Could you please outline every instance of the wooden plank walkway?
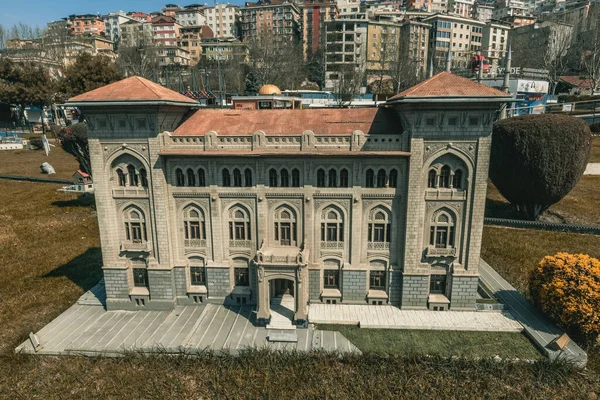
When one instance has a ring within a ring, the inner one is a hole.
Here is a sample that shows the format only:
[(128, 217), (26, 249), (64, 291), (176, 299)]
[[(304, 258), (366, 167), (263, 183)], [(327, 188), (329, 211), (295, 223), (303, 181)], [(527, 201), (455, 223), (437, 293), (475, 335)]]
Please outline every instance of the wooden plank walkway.
[[(290, 350), (307, 351), (315, 349), (344, 352), (360, 352), (357, 348), (338, 332), (320, 332), (311, 327), (294, 331), (298, 337), (298, 341), (287, 343), (267, 341), (267, 337), (273, 333), (291, 332), (287, 330), (268, 329), (254, 325), (255, 311), (252, 306), (226, 306), (212, 304), (176, 307), (173, 311), (107, 311), (98, 303), (91, 301), (88, 294), (85, 301), (79, 302), (68, 309), (36, 334), (41, 345), (40, 349), (35, 352), (29, 340), (17, 347), (16, 351), (46, 355), (61, 355), (70, 354), (119, 356), (129, 351), (153, 352), (157, 351), (175, 353), (185, 352), (191, 353), (205, 350), (235, 352), (247, 348), (270, 348), (276, 350)], [(322, 339), (315, 341), (314, 335)]]

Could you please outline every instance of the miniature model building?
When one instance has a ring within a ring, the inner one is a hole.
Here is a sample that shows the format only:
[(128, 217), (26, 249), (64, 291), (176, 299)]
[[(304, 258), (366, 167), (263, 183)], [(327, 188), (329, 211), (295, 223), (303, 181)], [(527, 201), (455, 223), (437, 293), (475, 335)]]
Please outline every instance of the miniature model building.
[(101, 238), (108, 309), (172, 309), (175, 305), (207, 302), (256, 305), (258, 322), (270, 321), (270, 300), (285, 293), (295, 297), (295, 321), (306, 321), (310, 303), (393, 305), (404, 309), (475, 310), (492, 125), (502, 104), (512, 100), (509, 95), (444, 71), (390, 99), (383, 107), (355, 109), (257, 110), (197, 109), (197, 102), (140, 77), (132, 77), (69, 99), (69, 105), (81, 107), (86, 116)]

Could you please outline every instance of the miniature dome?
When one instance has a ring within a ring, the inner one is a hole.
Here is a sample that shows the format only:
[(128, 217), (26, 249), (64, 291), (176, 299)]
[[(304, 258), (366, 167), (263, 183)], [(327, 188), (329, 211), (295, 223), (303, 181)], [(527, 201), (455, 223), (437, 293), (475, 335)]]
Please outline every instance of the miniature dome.
[(259, 93), (261, 95), (268, 95), (281, 94), (281, 90), (276, 86), (271, 84), (268, 84), (264, 85), (260, 88)]

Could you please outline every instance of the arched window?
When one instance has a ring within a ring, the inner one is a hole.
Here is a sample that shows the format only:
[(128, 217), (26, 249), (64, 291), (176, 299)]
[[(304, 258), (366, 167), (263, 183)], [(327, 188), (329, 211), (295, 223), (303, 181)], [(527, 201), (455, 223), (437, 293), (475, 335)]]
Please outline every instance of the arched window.
[(287, 170), (286, 169), (282, 169), (281, 172), (281, 187), (289, 187), (289, 174)]
[(437, 174), (435, 170), (434, 169), (430, 169), (428, 173), (428, 188), (435, 188), (436, 186), (436, 182)]
[(300, 187), (300, 173), (298, 169), (293, 169), (292, 172), (292, 187)]
[(444, 165), (441, 169), (439, 181), (439, 187), (445, 188), (449, 188), (450, 186), (450, 168), (448, 165)]
[(317, 172), (317, 187), (325, 187), (325, 173), (324, 169), (319, 169)]
[(233, 186), (238, 187), (242, 187), (242, 178), (241, 171), (237, 168), (235, 168), (233, 172), (233, 182), (234, 182)]
[(462, 189), (462, 170), (458, 169), (454, 172), (452, 183), (453, 188), (458, 189)]
[(328, 175), (329, 178), (328, 183), (328, 187), (337, 187), (337, 172), (334, 168), (330, 169)]
[(120, 168), (116, 170), (117, 174), (119, 186), (126, 186), (127, 184), (127, 180), (125, 175), (122, 170)]
[(278, 181), (277, 172), (276, 170), (272, 168), (269, 172), (269, 186), (272, 187), (277, 187), (278, 185)]
[(230, 240), (251, 240), (251, 234), (250, 219), (248, 213), (243, 208), (239, 207), (235, 207), (230, 211), (229, 232)]
[(145, 188), (149, 187), (148, 186), (147, 172), (146, 171), (144, 168), (141, 168), (139, 172), (139, 174), (141, 182), (141, 186)]
[(386, 172), (384, 169), (380, 169), (377, 174), (377, 187), (380, 188), (386, 187)]
[(372, 210), (369, 216), (368, 229), (368, 242), (377, 243), (390, 243), (391, 239), (391, 222), (389, 218), (389, 213), (385, 210), (381, 208), (377, 208)]
[(431, 222), (430, 233), (430, 245), (436, 248), (454, 248), (455, 225), (453, 216), (448, 212), (441, 210), (433, 214)]
[(139, 180), (138, 182), (138, 177), (134, 166), (130, 164), (127, 167), (129, 178), (129, 185), (132, 186), (138, 186)]
[(344, 231), (342, 214), (337, 210), (333, 208), (329, 208), (324, 210), (322, 219), (321, 228), (321, 241), (326, 242), (344, 242)]
[(245, 183), (245, 187), (252, 187), (253, 184), (252, 179), (252, 172), (250, 168), (246, 168), (244, 172)]
[(184, 209), (183, 213), (184, 221), (184, 235), (186, 240), (191, 239), (206, 239), (206, 230), (204, 216), (201, 210), (194, 206), (189, 206)]
[(185, 186), (185, 179), (183, 171), (181, 169), (177, 168), (176, 171), (176, 186), (181, 187)]
[(144, 215), (142, 211), (135, 207), (130, 207), (124, 210), (125, 236), (127, 241), (133, 243), (143, 243), (147, 242), (146, 223)]
[(344, 168), (340, 171), (340, 187), (346, 188), (349, 187), (349, 177), (348, 170)]
[(295, 213), (290, 209), (286, 207), (280, 207), (275, 211), (274, 218), (274, 240), (282, 246), (297, 246), (297, 226)]
[(372, 169), (368, 169), (366, 172), (366, 186), (367, 188), (371, 188), (375, 187), (374, 184), (374, 172)]
[(205, 187), (206, 185), (206, 178), (204, 169), (200, 168), (199, 170), (198, 168), (198, 185), (201, 187)]
[(196, 179), (194, 171), (190, 168), (186, 170), (188, 186), (192, 187), (196, 186)]
[(392, 188), (397, 188), (398, 172), (396, 169), (392, 169), (390, 172), (389, 177), (389, 187)]
[(223, 169), (222, 174), (222, 183), (224, 187), (228, 187), (231, 186), (231, 177), (228, 169)]

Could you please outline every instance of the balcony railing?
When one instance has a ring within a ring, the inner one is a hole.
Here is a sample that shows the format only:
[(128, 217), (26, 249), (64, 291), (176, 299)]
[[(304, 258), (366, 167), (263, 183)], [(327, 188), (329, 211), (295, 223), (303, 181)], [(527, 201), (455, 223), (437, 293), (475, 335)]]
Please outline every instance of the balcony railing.
[(320, 248), (323, 249), (343, 249), (344, 247), (344, 242), (342, 241), (321, 241)]
[(253, 244), (254, 243), (250, 240), (230, 240), (229, 243), (229, 247), (232, 248), (252, 248)]
[(427, 247), (426, 255), (430, 257), (455, 257), (456, 255), (456, 248), (449, 247), (445, 248), (437, 248), (432, 246), (428, 246), (430, 247)]
[(198, 248), (204, 248), (208, 245), (206, 239), (185, 239), (184, 243), (185, 247)]
[(367, 250), (379, 251), (382, 251), (389, 250), (390, 246), (390, 242), (368, 242)]

